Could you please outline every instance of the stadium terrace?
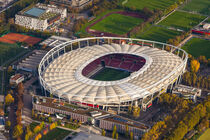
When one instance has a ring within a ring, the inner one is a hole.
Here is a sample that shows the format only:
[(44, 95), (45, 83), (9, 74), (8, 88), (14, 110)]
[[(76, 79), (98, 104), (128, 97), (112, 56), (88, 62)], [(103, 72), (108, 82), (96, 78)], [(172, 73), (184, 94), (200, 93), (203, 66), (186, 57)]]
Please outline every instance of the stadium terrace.
[(188, 57), (186, 52), (184, 50), (168, 44), (140, 39), (111, 37), (94, 37), (92, 38), (86, 38), (69, 41), (59, 45), (50, 50), (41, 61), (38, 69), (40, 82), (46, 94), (47, 92), (52, 94), (60, 99), (64, 99), (70, 102), (75, 102), (95, 107), (96, 106), (101, 109), (107, 110), (108, 107), (117, 108), (119, 112), (121, 107), (126, 107), (130, 104), (134, 103), (140, 105), (143, 110), (152, 105), (152, 100), (168, 89), (168, 87), (172, 88), (172, 86), (178, 84), (185, 69)]

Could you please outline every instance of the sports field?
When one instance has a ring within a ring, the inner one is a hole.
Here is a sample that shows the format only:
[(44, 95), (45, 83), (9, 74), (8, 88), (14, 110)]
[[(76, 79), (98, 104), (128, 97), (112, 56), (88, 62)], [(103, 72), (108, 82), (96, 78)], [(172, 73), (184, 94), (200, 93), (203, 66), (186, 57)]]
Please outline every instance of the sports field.
[(207, 17), (196, 14), (193, 14), (185, 12), (176, 11), (164, 20), (159, 23), (159, 25), (168, 26), (168, 27), (172, 27), (183, 30), (187, 31), (191, 29), (193, 27), (198, 24)]
[(127, 16), (120, 14), (112, 14), (102, 20), (91, 27), (91, 29), (103, 32), (106, 32), (121, 35), (128, 33), (132, 28), (138, 25), (144, 21), (144, 20), (140, 18), (130, 17), (132, 16)]
[(210, 15), (210, 7), (209, 9), (210, 5), (210, 0), (190, 0), (192, 1), (188, 2), (189, 3), (185, 5), (182, 9), (186, 11), (190, 11), (199, 13), (203, 14)]
[(122, 79), (128, 77), (130, 74), (131, 73), (126, 71), (115, 69), (109, 68), (105, 68), (99, 72), (92, 77), (91, 78), (95, 80), (106, 81), (113, 81)]
[[(156, 9), (160, 9), (163, 10), (170, 6), (171, 5), (178, 1), (179, 0), (128, 0), (128, 2), (123, 5), (126, 7), (128, 7), (133, 9), (134, 8), (138, 10), (140, 10), (144, 8), (145, 7), (146, 7), (152, 10)], [(120, 0), (120, 5), (121, 5), (123, 1), (126, 1), (124, 0)]]
[(22, 48), (16, 44), (1, 43), (0, 41), (0, 65), (4, 63), (5, 61), (10, 59), (11, 58), (15, 57), (17, 55), (21, 52), (25, 50), (26, 49)]
[(200, 140), (209, 140), (210, 136), (210, 128), (209, 128), (197, 139)]
[(138, 38), (150, 40), (157, 41), (165, 43), (170, 39), (175, 37), (176, 36), (181, 34), (182, 32), (177, 31), (173, 30), (171, 30), (161, 27), (154, 26), (152, 27), (145, 32), (136, 36), (136, 38)]
[(206, 56), (207, 59), (210, 58), (210, 40), (206, 40), (197, 38), (193, 38), (185, 44), (185, 45), (181, 48), (185, 50), (190, 54), (195, 57), (197, 57), (202, 56), (200, 55)]
[(56, 128), (54, 129), (46, 134), (47, 135), (43, 135), (43, 137), (39, 140), (61, 140), (66, 137), (70, 132), (71, 134), (71, 131), (66, 130), (58, 128)]

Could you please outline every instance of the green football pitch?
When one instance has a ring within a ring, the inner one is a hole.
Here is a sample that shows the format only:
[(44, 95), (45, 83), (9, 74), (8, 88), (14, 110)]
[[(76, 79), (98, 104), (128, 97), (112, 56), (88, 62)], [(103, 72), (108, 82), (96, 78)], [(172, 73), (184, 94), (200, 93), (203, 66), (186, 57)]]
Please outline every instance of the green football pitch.
[(192, 0), (188, 2), (183, 8), (183, 10), (189, 11), (196, 12), (203, 14), (210, 15), (210, 7), (209, 9), (210, 5), (210, 0)]
[(95, 80), (106, 81), (113, 81), (122, 79), (128, 77), (130, 74), (131, 73), (123, 70), (122, 70), (110, 68), (103, 68), (103, 69), (91, 77), (91, 78)]
[(181, 48), (185, 50), (190, 54), (195, 57), (197, 57), (202, 56), (200, 55), (206, 56), (207, 59), (210, 58), (210, 40), (206, 40), (197, 38), (193, 38), (185, 44), (185, 45)]
[[(178, 1), (179, 0), (128, 0), (124, 5), (125, 7), (134, 8), (138, 10), (140, 10), (144, 8), (145, 7), (146, 7), (152, 10), (156, 9), (160, 9), (163, 10), (170, 6), (171, 5)], [(126, 1), (124, 0), (120, 0), (120, 3), (119, 4), (121, 5), (123, 1)]]
[(130, 17), (132, 16), (127, 16), (120, 14), (111, 14), (91, 27), (91, 29), (103, 32), (106, 32), (120, 35), (128, 33), (131, 29), (143, 22), (144, 20), (140, 18)]
[(175, 11), (177, 12), (175, 12), (165, 19), (158, 24), (161, 25), (169, 27), (172, 27), (186, 31), (190, 30), (193, 27), (197, 25), (203, 20), (207, 17), (196, 14), (193, 14), (185, 12)]

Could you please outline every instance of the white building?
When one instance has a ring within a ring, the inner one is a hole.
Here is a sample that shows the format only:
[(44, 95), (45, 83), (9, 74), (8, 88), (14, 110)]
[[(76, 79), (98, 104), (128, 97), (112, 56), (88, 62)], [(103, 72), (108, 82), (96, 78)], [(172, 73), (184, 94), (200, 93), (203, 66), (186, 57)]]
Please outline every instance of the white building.
[(12, 76), (11, 76), (10, 80), (10, 84), (13, 85), (17, 85), (23, 81), (24, 81), (24, 75), (20, 74), (16, 74)]
[(184, 98), (185, 99), (193, 99), (191, 100), (196, 101), (196, 97), (199, 96), (201, 96), (201, 89), (196, 88), (188, 86), (182, 85), (178, 85), (174, 87), (172, 91), (173, 94), (176, 94)]
[(63, 20), (67, 17), (67, 9), (65, 8), (61, 8), (53, 5), (49, 5), (43, 4), (38, 3), (33, 7), (29, 9), (27, 8), (21, 11), (17, 14), (15, 16), (15, 24), (17, 24), (21, 26), (23, 26), (30, 29), (41, 30), (46, 30), (49, 26), (58, 21)]
[(207, 23), (203, 25), (203, 28), (206, 30), (210, 29), (210, 24), (208, 23)]

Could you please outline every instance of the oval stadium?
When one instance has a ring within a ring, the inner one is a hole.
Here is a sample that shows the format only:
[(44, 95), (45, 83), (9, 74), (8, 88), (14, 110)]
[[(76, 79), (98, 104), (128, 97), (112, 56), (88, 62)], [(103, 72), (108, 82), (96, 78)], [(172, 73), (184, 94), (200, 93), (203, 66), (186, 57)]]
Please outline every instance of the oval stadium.
[(153, 99), (157, 97), (162, 93), (170, 89), (171, 87), (179, 82), (186, 66), (188, 57), (186, 52), (184, 50), (168, 44), (153, 41), (138, 39), (114, 37), (95, 37), (91, 38), (85, 38), (73, 40), (59, 45), (48, 52), (40, 63), (38, 70), (40, 82), (45, 92), (52, 94), (60, 99), (68, 100), (70, 102), (79, 103), (90, 106), (96, 106), (102, 109), (107, 109), (107, 107), (125, 107), (132, 103), (140, 105), (144, 110), (151, 105)]

